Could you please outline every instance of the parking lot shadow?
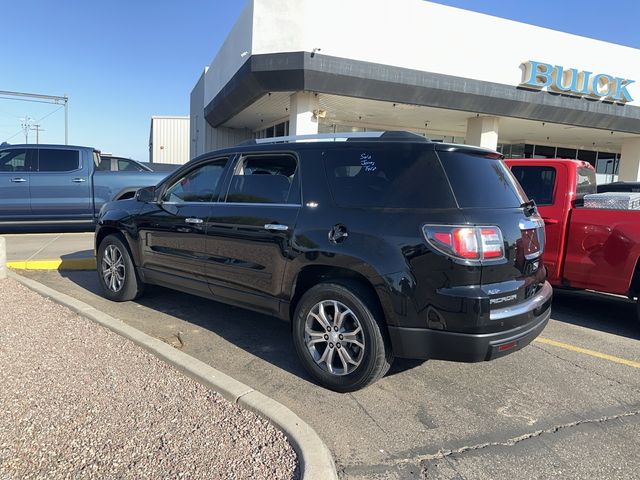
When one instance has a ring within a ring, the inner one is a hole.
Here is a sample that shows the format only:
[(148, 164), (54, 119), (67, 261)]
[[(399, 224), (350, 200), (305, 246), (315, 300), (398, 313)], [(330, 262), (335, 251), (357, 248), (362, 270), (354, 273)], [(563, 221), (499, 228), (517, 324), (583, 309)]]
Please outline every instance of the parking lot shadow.
[[(106, 312), (139, 328), (138, 324), (144, 320), (144, 331), (154, 336), (154, 316), (154, 312), (165, 314), (209, 331), (237, 347), (273, 365), (307, 381), (312, 381), (301, 366), (296, 354), (291, 337), (290, 325), (282, 320), (218, 302), (156, 286), (150, 286), (141, 297), (133, 302), (118, 304), (109, 303), (110, 309)], [(60, 271), (60, 274), (88, 292), (101, 296), (101, 289), (99, 285), (96, 272)], [(201, 352), (215, 350), (216, 346), (211, 344), (212, 339), (192, 334), (189, 338), (189, 350)], [(421, 365), (424, 361), (396, 359), (388, 375), (394, 375)], [(145, 307), (152, 312), (141, 310), (137, 305)], [(225, 360), (233, 363), (233, 359)]]
[(640, 322), (636, 316), (636, 303), (625, 298), (592, 292), (567, 290), (554, 288), (554, 295), (551, 318), (559, 321), (625, 337), (636, 339), (640, 339)]
[(70, 270), (95, 270), (96, 266), (96, 260), (93, 254), (93, 250), (82, 250), (60, 255), (60, 263), (57, 269), (61, 271)]

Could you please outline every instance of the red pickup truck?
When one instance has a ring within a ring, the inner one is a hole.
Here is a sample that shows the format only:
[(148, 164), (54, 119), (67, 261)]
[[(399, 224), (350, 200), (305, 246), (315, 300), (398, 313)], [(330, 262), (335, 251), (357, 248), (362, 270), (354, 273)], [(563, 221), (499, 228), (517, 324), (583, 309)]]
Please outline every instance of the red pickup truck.
[[(545, 247), (543, 260), (548, 272), (548, 280), (552, 285), (579, 289), (588, 289), (615, 294), (625, 295), (632, 299), (640, 296), (640, 210), (615, 210), (584, 207), (583, 195), (596, 193), (595, 171), (591, 165), (582, 161), (557, 159), (507, 159), (507, 164), (529, 198), (535, 201), (545, 224)], [(636, 303), (637, 318), (640, 319), (640, 302)]]

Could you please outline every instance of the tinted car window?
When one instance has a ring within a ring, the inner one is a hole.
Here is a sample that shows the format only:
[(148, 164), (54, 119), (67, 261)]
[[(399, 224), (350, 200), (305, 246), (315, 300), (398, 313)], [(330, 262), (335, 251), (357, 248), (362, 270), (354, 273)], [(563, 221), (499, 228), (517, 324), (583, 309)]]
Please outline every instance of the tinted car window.
[(241, 159), (235, 169), (229, 188), (226, 201), (236, 203), (255, 203), (296, 204), (300, 203), (297, 174), (297, 162), (295, 158), (289, 155), (269, 155), (265, 156), (248, 156)]
[(227, 159), (219, 159), (195, 169), (179, 179), (166, 190), (161, 201), (168, 202), (180, 203), (187, 202), (211, 202), (226, 165)]
[(526, 201), (524, 193), (502, 160), (479, 154), (455, 152), (438, 152), (460, 208), (507, 208), (518, 207)]
[(120, 171), (143, 171), (144, 169), (142, 168), (134, 162), (130, 160), (124, 159), (118, 159), (117, 162), (117, 170)]
[(27, 156), (26, 150), (11, 149), (11, 150), (0, 151), (0, 172), (20, 172), (27, 171), (26, 155)]
[(38, 149), (38, 171), (43, 172), (60, 172), (77, 170), (80, 166), (79, 161), (79, 151), (75, 150), (49, 149)]
[(109, 158), (101, 158), (101, 159), (97, 167), (98, 170), (106, 171), (110, 171), (111, 169), (111, 159)]
[(410, 145), (396, 145), (393, 149), (376, 147), (344, 149), (339, 151), (331, 150), (326, 152), (326, 173), (334, 200), (337, 205), (348, 207), (415, 208), (448, 208), (455, 207), (455, 202), (440, 163), (434, 151)]
[(552, 167), (538, 166), (512, 166), (511, 170), (515, 177), (522, 187), (528, 198), (535, 201), (537, 205), (549, 205), (553, 204), (553, 196), (555, 185), (556, 173), (556, 169)]

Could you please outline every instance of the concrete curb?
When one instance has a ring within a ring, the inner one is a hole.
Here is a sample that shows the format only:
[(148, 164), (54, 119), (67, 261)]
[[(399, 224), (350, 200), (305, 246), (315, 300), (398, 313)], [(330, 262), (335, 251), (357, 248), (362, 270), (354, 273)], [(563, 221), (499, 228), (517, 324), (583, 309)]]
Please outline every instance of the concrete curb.
[(6, 278), (7, 274), (7, 266), (6, 262), (7, 258), (6, 249), (6, 242), (5, 238), (0, 236), (0, 279)]
[(8, 276), (32, 290), (58, 303), (128, 339), (173, 366), (178, 370), (211, 389), (219, 393), (228, 400), (241, 406), (267, 419), (283, 431), (297, 453), (303, 480), (330, 480), (338, 478), (332, 455), (324, 443), (313, 429), (287, 407), (195, 358), (190, 356), (159, 340), (146, 334), (103, 312), (81, 301), (55, 290), (29, 278), (24, 277), (10, 270)]
[(11, 261), (7, 262), (7, 267), (12, 269), (25, 270), (96, 270), (96, 259), (92, 257), (90, 258), (60, 259), (50, 260), (39, 260)]

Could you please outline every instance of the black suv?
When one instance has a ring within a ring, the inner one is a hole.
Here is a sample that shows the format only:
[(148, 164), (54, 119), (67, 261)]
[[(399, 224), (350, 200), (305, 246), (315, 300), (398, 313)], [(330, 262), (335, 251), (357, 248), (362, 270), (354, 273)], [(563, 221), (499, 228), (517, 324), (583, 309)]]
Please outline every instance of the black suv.
[(100, 214), (95, 237), (100, 281), (106, 297), (116, 301), (134, 300), (147, 284), (156, 284), (276, 316), (291, 322), (293, 341), (302, 364), (319, 383), (337, 391), (356, 391), (385, 375), (394, 357), (431, 358), (464, 361), (490, 360), (522, 348), (542, 331), (550, 316), (552, 293), (541, 258), (544, 238), (543, 222), (496, 152), (468, 146), (437, 143), (406, 132), (368, 133), (341, 138), (334, 136), (294, 137), (259, 140), (200, 156), (181, 167), (157, 186), (139, 190), (135, 198), (106, 204)]

